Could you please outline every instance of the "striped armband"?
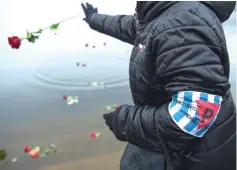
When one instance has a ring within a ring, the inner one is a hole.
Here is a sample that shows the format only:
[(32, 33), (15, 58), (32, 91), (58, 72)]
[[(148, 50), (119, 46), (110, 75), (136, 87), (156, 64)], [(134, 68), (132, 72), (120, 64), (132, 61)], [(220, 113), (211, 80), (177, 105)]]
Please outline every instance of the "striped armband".
[(221, 96), (214, 95), (206, 93), (193, 91), (180, 91), (172, 95), (172, 101), (170, 102), (168, 110), (174, 122), (185, 132), (197, 137), (202, 137), (208, 130), (212, 125), (216, 119), (218, 115), (221, 106), (222, 98)]

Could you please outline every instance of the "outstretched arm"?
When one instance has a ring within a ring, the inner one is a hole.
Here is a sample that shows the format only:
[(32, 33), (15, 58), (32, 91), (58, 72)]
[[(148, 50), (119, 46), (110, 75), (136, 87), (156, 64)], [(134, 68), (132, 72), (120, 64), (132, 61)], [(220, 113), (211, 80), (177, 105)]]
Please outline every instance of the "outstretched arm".
[(89, 22), (90, 27), (95, 30), (123, 41), (133, 45), (135, 40), (136, 32), (135, 19), (133, 15), (118, 15), (114, 16), (101, 14), (93, 14), (90, 19)]
[(101, 14), (98, 14), (98, 10), (88, 3), (84, 4), (82, 2), (82, 8), (85, 14), (85, 18), (84, 19), (89, 25), (92, 29), (113, 37), (125, 42), (129, 43), (133, 45), (136, 35), (136, 28), (135, 19), (133, 15), (118, 15), (114, 16)]

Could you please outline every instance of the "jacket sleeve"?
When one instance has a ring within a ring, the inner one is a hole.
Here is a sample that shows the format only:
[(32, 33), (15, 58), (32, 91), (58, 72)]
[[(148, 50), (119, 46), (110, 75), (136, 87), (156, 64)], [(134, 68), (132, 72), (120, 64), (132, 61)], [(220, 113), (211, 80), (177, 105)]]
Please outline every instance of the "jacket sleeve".
[(120, 40), (128, 43), (133, 45), (134, 43), (135, 38), (136, 34), (136, 28), (135, 19), (133, 15), (118, 15), (114, 16), (101, 14), (93, 14), (90, 19), (89, 24), (90, 27), (95, 30), (100, 32), (101, 33), (111, 36)]
[[(165, 84), (165, 89), (174, 96), (176, 92), (183, 91), (187, 91), (210, 92), (206, 89), (212, 90), (216, 89), (211, 86), (228, 82), (223, 72), (224, 72), (218, 55), (220, 53), (215, 34), (209, 27), (202, 27), (195, 26), (189, 27), (170, 29), (159, 34), (150, 40), (153, 44), (153, 47), (146, 47), (147, 51), (156, 48), (154, 52), (156, 56), (154, 60), (156, 64), (156, 74)], [(128, 105), (123, 105), (117, 116), (115, 136), (119, 136), (123, 134), (127, 142), (146, 148), (151, 148), (156, 149), (158, 140), (157, 135), (160, 135), (166, 142), (169, 148), (178, 151), (185, 149), (191, 141), (198, 137), (186, 132), (174, 121), (169, 108), (171, 101), (160, 107)], [(211, 91), (211, 94), (216, 94), (217, 91)], [(185, 114), (189, 114), (187, 110)]]
[(180, 151), (186, 148), (189, 142), (195, 137), (188, 134), (181, 130), (175, 123), (170, 116), (168, 111), (168, 107), (169, 103), (163, 105), (163, 106), (159, 108), (153, 107), (146, 105), (147, 106), (126, 105), (122, 105), (119, 113), (118, 114), (116, 125), (120, 127), (115, 128), (117, 131), (114, 132), (116, 136), (124, 135), (126, 141), (130, 143), (144, 148), (148, 148), (152, 150), (160, 149), (159, 142), (157, 135), (160, 135), (166, 142), (170, 149), (176, 151)]

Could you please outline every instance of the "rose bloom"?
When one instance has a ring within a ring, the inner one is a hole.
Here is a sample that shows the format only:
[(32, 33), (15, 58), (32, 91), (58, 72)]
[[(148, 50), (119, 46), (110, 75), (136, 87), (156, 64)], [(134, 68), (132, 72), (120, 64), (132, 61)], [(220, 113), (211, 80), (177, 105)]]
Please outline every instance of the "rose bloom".
[(14, 49), (18, 49), (20, 47), (21, 43), (21, 39), (18, 37), (16, 36), (12, 36), (14, 37), (8, 37), (8, 42), (13, 49), (16, 48)]

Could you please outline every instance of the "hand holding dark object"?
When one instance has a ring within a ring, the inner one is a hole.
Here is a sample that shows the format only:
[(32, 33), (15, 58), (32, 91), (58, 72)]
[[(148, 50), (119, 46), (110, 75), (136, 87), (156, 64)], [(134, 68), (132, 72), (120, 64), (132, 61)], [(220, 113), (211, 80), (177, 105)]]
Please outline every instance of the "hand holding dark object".
[(116, 113), (117, 112), (111, 112), (109, 113), (105, 113), (103, 116), (104, 120), (105, 118), (105, 123), (113, 133), (113, 119)]
[(89, 22), (89, 20), (92, 15), (96, 13), (98, 13), (98, 12), (97, 8), (94, 8), (91, 4), (87, 3), (86, 4), (85, 6), (82, 2), (81, 5), (85, 14), (85, 18), (83, 20), (87, 22), (88, 24)]
[(106, 125), (108, 126), (110, 130), (114, 133), (115, 136), (118, 140), (125, 141), (125, 137), (124, 134), (119, 133), (119, 129), (118, 129), (119, 127), (117, 125), (117, 119), (120, 109), (120, 107), (119, 107), (114, 111), (109, 113), (105, 113), (103, 116), (103, 117), (105, 120)]

